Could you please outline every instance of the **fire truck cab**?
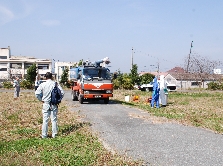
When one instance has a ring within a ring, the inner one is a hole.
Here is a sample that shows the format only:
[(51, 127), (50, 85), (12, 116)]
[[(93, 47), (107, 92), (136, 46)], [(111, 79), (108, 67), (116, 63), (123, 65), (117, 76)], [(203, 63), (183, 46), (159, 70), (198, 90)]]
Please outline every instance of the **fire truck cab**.
[(104, 103), (107, 104), (109, 103), (109, 97), (113, 97), (113, 87), (112, 80), (110, 72), (110, 70), (104, 66), (102, 65), (108, 63), (108, 58), (106, 63), (105, 59), (104, 59), (94, 63), (84, 62), (82, 66), (76, 67), (70, 69), (70, 76), (73, 83), (71, 87), (71, 96), (73, 101), (78, 100), (82, 105), (84, 101), (93, 100), (104, 100)]

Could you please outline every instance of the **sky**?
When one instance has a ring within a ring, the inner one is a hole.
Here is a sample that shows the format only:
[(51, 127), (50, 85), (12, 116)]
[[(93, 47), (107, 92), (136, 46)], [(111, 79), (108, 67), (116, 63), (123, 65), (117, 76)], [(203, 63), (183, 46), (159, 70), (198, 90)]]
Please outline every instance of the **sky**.
[[(0, 0), (0, 48), (6, 48), (10, 46), (12, 55), (17, 56), (29, 56), (39, 58), (54, 59), (55, 61), (68, 62), (79, 62), (80, 59), (94, 61), (100, 60), (108, 56), (111, 62), (109, 65), (112, 72), (119, 71), (126, 73), (130, 72), (133, 56), (133, 64), (137, 64), (138, 68), (138, 72), (145, 71), (156, 71), (159, 65), (159, 71), (164, 72), (169, 70), (177, 66), (184, 67), (185, 58), (189, 55), (191, 48), (191, 54), (195, 54), (213, 60), (223, 61), (223, 0)], [(193, 40), (193, 48), (190, 47)]]

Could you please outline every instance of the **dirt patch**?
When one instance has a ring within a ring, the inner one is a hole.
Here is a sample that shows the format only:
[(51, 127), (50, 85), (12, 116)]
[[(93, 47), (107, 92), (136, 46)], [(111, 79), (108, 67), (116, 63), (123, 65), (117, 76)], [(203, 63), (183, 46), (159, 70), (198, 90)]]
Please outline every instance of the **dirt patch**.
[(133, 118), (137, 118), (142, 119), (146, 121), (148, 121), (154, 124), (158, 124), (169, 123), (179, 123), (179, 122), (172, 120), (170, 120), (164, 117), (159, 117), (153, 116), (148, 113), (144, 112), (141, 112), (141, 114), (135, 113), (129, 113), (129, 116)]

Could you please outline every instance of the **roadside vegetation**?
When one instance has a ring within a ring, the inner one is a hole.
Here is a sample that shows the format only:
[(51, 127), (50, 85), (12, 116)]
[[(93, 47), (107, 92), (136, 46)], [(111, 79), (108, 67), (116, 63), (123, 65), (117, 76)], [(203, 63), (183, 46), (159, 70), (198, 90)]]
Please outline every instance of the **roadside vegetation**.
[[(98, 138), (90, 132), (90, 123), (80, 121), (77, 112), (70, 112), (66, 105), (66, 101), (61, 103), (58, 117), (59, 125), (59, 136), (55, 139), (50, 138), (42, 139), (40, 137), (42, 121), (42, 115), (41, 111), (42, 107), (41, 103), (34, 97), (34, 93), (22, 93), (18, 100), (13, 100), (13, 93), (2, 92), (0, 95), (1, 100), (0, 111), (0, 139), (0, 165), (5, 166), (81, 166), (142, 166), (142, 161), (134, 161), (127, 157), (118, 155), (104, 148)], [(194, 126), (208, 129), (217, 133), (223, 133), (223, 93), (220, 91), (210, 91), (213, 90), (223, 90), (223, 86), (222, 81), (209, 83), (207, 91), (202, 89), (184, 92), (169, 92), (167, 106), (158, 109), (150, 107), (149, 99), (152, 95), (152, 92), (146, 92), (138, 90), (134, 90), (134, 86), (149, 83), (156, 77), (151, 74), (147, 74), (139, 76), (137, 71), (138, 67), (134, 64), (129, 74), (123, 74), (119, 71), (113, 74), (114, 97), (110, 99), (119, 103), (133, 107), (139, 108), (149, 113), (150, 117), (141, 119), (155, 119), (153, 120), (160, 123), (169, 122), (174, 122), (190, 126)], [(28, 70), (26, 79), (21, 80), (20, 85), (22, 89), (33, 89), (36, 72), (36, 65), (34, 64)], [(63, 73), (60, 83), (64, 88), (70, 88), (70, 82), (68, 79), (68, 69), (66, 68)], [(3, 88), (12, 89), (12, 85), (11, 80), (3, 82)], [(130, 96), (130, 102), (125, 101), (125, 96)], [(194, 63), (189, 69), (192, 70), (196, 64)], [(51, 132), (51, 124), (49, 124), (49, 132)], [(194, 71), (197, 72), (195, 67)]]
[[(74, 112), (70, 112), (64, 101), (60, 106), (60, 111), (58, 116), (59, 126), (59, 136), (55, 139), (50, 138), (46, 139), (40, 139), (42, 121), (41, 104), (35, 97), (33, 93), (28, 93), (22, 92), (19, 100), (13, 100), (13, 92), (2, 92), (0, 95), (1, 100), (0, 113), (0, 120), (1, 124), (0, 129), (0, 157), (0, 166), (40, 166), (44, 165), (51, 166), (71, 166), (99, 166), (103, 165), (110, 166), (138, 166), (142, 165), (142, 161), (134, 161), (127, 157), (122, 156), (105, 149), (97, 137), (91, 133), (89, 129), (90, 123), (85, 122), (81, 122), (78, 115), (78, 111)], [(217, 133), (223, 133), (223, 113), (222, 109), (223, 103), (223, 93), (220, 91), (198, 90), (183, 92), (168, 92), (168, 102), (166, 107), (156, 108), (151, 108), (148, 100), (151, 96), (153, 92), (148, 92), (136, 90), (115, 90), (113, 100), (128, 106), (139, 108), (149, 113), (150, 117), (141, 119), (152, 119), (156, 122), (162, 123), (171, 122), (208, 129)], [(125, 96), (130, 95), (130, 102), (125, 102)], [(51, 124), (49, 124), (49, 132), (51, 132)], [(132, 100), (137, 95), (137, 99), (134, 101)]]
[[(112, 81), (114, 89), (116, 89), (133, 90), (135, 86), (138, 86), (144, 84), (148, 84), (153, 80), (155, 76), (152, 74), (148, 73), (142, 74), (144, 75), (139, 75), (138, 71), (138, 67), (137, 64), (133, 64), (130, 73), (123, 73), (119, 70), (113, 73), (112, 76)], [(220, 63), (221, 62), (210, 61), (200, 57), (199, 58), (198, 60), (196, 56), (194, 57), (193, 58), (193, 63), (192, 63), (190, 68), (188, 68), (194, 72), (194, 73), (198, 73), (198, 81), (202, 82), (206, 79), (201, 77), (206, 76), (213, 75), (212, 70), (205, 67), (214, 67)], [(36, 76), (38, 76), (36, 64), (31, 65), (27, 70), (27, 74), (25, 78), (21, 78), (20, 83), (20, 87), (23, 89), (33, 89)], [(69, 89), (72, 84), (72, 82), (69, 78), (69, 71), (68, 67), (65, 67), (61, 76), (61, 78), (59, 82), (64, 89), (68, 88)], [(210, 82), (208, 85), (208, 89), (211, 90), (223, 90), (223, 83), (221, 77), (219, 80), (219, 78), (215, 80), (217, 81)], [(5, 80), (0, 86), (7, 89), (12, 89), (13, 87), (12, 80)], [(78, 65), (82, 64), (82, 61), (80, 60)], [(198, 65), (203, 64), (202, 68)], [(201, 62), (199, 63), (197, 65), (197, 62)], [(205, 75), (200, 75), (202, 74), (207, 74)], [(207, 60), (207, 64), (205, 63)], [(204, 70), (208, 70), (204, 72)]]
[[(199, 127), (211, 130), (217, 133), (223, 133), (223, 91), (198, 90), (194, 90), (182, 92), (168, 92), (168, 102), (166, 107), (162, 107), (158, 109), (156, 108), (151, 108), (148, 99), (152, 96), (152, 92), (148, 92), (136, 90), (115, 90), (113, 99), (125, 105), (128, 105), (132, 107), (136, 107), (146, 111), (152, 115), (150, 116), (158, 117), (161, 122), (169, 122), (174, 121), (186, 125)], [(130, 96), (130, 101), (126, 103), (125, 98), (126, 95)], [(134, 96), (138, 96), (138, 100), (133, 100)]]
[[(126, 157), (117, 155), (117, 154), (105, 149), (97, 137), (90, 132), (89, 123), (79, 121), (78, 112), (70, 112), (66, 105), (66, 102), (61, 102), (58, 116), (59, 130), (59, 135), (56, 139), (50, 138), (44, 139), (40, 138), (42, 121), (42, 115), (41, 111), (42, 107), (41, 103), (34, 97), (34, 93), (28, 93), (22, 92), (20, 97), (17, 101), (13, 99), (13, 92), (1, 92), (0, 95), (1, 100), (0, 111), (0, 120), (1, 124), (0, 129), (0, 165), (3, 166), (105, 166), (136, 166), (141, 165), (140, 161), (136, 162)], [(49, 125), (49, 136), (51, 136), (51, 122)]]

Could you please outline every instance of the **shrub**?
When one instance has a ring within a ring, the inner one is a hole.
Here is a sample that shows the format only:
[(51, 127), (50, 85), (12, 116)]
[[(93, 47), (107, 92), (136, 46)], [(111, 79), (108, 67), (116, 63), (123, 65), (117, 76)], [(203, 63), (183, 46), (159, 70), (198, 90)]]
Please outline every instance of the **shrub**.
[(26, 80), (22, 80), (20, 83), (20, 87), (26, 89), (33, 89), (34, 87), (34, 86), (30, 81)]
[(12, 85), (11, 81), (4, 81), (3, 83), (3, 87), (7, 89), (13, 88), (13, 83)]
[(220, 90), (223, 90), (223, 84), (222, 82), (219, 86)]
[(120, 81), (119, 83), (118, 79), (114, 79), (113, 82), (113, 88), (115, 89), (119, 89), (120, 87)]
[(218, 83), (214, 82), (211, 82), (207, 84), (208, 86), (208, 88), (206, 89), (213, 90), (220, 90), (222, 86)]

